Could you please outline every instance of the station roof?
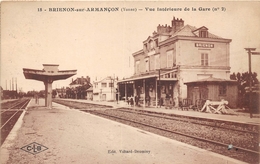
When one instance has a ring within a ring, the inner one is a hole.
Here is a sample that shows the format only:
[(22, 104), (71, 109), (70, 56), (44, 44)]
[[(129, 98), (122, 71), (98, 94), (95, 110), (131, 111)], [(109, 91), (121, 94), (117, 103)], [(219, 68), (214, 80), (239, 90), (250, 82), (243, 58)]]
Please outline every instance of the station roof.
[(23, 72), (26, 79), (31, 79), (41, 81), (46, 81), (48, 79), (52, 79), (53, 81), (57, 80), (61, 80), (66, 79), (76, 74), (77, 72), (77, 70), (70, 70), (54, 71), (49, 71), (41, 70), (31, 69), (23, 68)]
[(218, 78), (211, 77), (207, 78), (194, 81), (183, 83), (187, 85), (192, 84), (202, 84), (217, 83), (237, 83), (237, 81), (233, 80), (224, 79)]
[(138, 80), (152, 78), (158, 77), (158, 75), (154, 75), (156, 74), (152, 75), (146, 75), (137, 77), (133, 77), (118, 81), (118, 83), (125, 82), (133, 81)]
[[(118, 83), (122, 83), (134, 81), (139, 80), (145, 79), (154, 78), (157, 80), (159, 80), (159, 75), (158, 71), (152, 71), (150, 72), (145, 74), (137, 75), (136, 77), (136, 75), (129, 78), (123, 79), (124, 80), (119, 80)], [(175, 69), (161, 69), (160, 77), (160, 81), (177, 81), (177, 78), (166, 78), (162, 77), (163, 75), (176, 71)]]
[[(171, 37), (178, 36), (183, 36), (194, 37), (198, 37), (196, 33), (195, 35), (195, 32), (201, 29), (204, 29), (209, 30), (204, 26), (203, 26), (199, 28), (198, 28), (194, 26), (188, 25), (186, 25), (179, 30), (174, 33)], [(209, 32), (208, 31), (208, 36), (207, 38), (224, 39), (220, 37)]]

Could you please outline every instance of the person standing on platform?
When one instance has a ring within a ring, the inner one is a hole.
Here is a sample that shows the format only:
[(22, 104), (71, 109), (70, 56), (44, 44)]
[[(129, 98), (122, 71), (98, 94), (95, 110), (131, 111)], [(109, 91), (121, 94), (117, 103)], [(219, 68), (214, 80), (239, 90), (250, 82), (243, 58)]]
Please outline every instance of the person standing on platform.
[(169, 98), (169, 108), (172, 109), (174, 105), (173, 99), (170, 93)]
[(35, 104), (39, 104), (39, 99), (38, 94), (35, 94), (34, 98), (35, 96)]
[(165, 108), (166, 110), (169, 106), (170, 97), (168, 93), (167, 92), (165, 99)]
[(135, 102), (136, 106), (138, 106), (139, 98), (137, 94), (135, 97)]
[(134, 105), (134, 101), (132, 96), (130, 99), (130, 104), (132, 108)]
[(129, 107), (129, 105), (130, 101), (128, 97), (126, 97), (126, 100)]
[(148, 94), (145, 99), (147, 105), (150, 106), (150, 96)]

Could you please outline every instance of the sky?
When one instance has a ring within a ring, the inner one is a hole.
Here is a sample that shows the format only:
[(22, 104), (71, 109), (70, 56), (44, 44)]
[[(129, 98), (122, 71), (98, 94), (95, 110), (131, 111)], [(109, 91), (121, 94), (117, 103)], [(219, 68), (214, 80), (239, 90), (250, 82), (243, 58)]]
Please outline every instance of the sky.
[[(244, 72), (248, 71), (248, 55), (244, 48), (251, 47), (260, 53), (260, 2), (255, 1), (241, 2), (237, 1), (221, 2), (133, 2), (117, 2), (2, 2), (1, 11), (1, 86), (5, 89), (10, 89), (10, 80), (17, 79), (18, 89), (26, 92), (30, 90), (44, 90), (44, 86), (42, 82), (24, 79), (23, 68), (39, 69), (43, 69), (42, 64), (59, 64), (59, 70), (77, 70), (77, 75), (65, 80), (55, 81), (53, 84), (53, 89), (68, 86), (73, 78), (90, 76), (91, 81), (104, 78), (107, 76), (113, 76), (121, 78), (132, 76), (134, 71), (133, 53), (142, 49), (143, 43), (156, 29), (159, 24), (163, 25), (168, 24), (169, 26), (173, 17), (184, 19), (184, 24), (199, 27), (205, 26), (212, 33), (223, 38), (232, 39), (230, 46), (230, 59), (231, 73), (236, 72)], [(98, 8), (118, 8), (120, 11), (86, 12), (50, 12), (48, 8), (63, 8), (86, 9), (91, 7)], [(252, 58), (252, 71), (257, 72), (260, 77), (260, 55), (254, 55)], [(157, 11), (157, 7), (164, 8), (164, 7), (181, 8), (183, 11)], [(199, 11), (200, 6), (202, 8), (210, 8), (210, 11)], [(137, 9), (137, 11), (122, 11), (123, 8), (132, 9)], [(154, 8), (156, 11), (146, 10)], [(192, 11), (193, 7), (197, 11)], [(217, 11), (212, 11), (214, 7)], [(190, 10), (184, 11), (185, 8)]]

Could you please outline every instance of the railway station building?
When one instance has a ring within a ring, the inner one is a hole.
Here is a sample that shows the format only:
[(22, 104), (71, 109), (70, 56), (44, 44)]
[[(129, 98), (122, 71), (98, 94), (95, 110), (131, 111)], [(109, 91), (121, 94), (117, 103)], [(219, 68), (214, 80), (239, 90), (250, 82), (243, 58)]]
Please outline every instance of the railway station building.
[(91, 87), (92, 87), (92, 85), (90, 81), (90, 77), (88, 76), (84, 77), (82, 76), (75, 79), (72, 79), (72, 81), (69, 85), (70, 87), (71, 93), (70, 97), (72, 98), (79, 99), (87, 99), (88, 97), (87, 93), (88, 94), (87, 90)]
[(93, 101), (115, 101), (116, 99), (116, 89), (117, 79), (113, 77), (109, 76), (107, 76), (107, 77), (101, 80), (96, 80), (98, 81), (93, 82)]
[[(147, 97), (149, 101), (149, 105), (157, 106), (159, 101), (161, 105), (166, 97), (170, 97), (173, 101), (174, 106), (179, 106), (179, 103), (188, 98), (187, 82), (194, 82), (209, 78), (221, 79), (222, 83), (234, 85), (230, 80), (230, 45), (231, 39), (226, 39), (211, 33), (209, 29), (206, 26), (196, 27), (189, 25), (184, 25), (184, 20), (173, 17), (170, 25), (158, 25), (157, 30), (152, 33), (153, 34), (143, 41), (143, 48), (133, 53), (132, 55), (134, 59), (134, 75), (128, 78), (119, 81), (118, 84), (120, 97), (138, 96), (141, 103), (145, 106), (145, 100)], [(198, 91), (196, 99), (206, 99), (209, 97), (201, 97), (204, 95)], [(192, 89), (188, 97), (192, 97)], [(194, 105), (195, 101), (195, 98), (191, 100)], [(232, 97), (232, 94), (227, 95)], [(227, 96), (222, 98), (227, 99)]]

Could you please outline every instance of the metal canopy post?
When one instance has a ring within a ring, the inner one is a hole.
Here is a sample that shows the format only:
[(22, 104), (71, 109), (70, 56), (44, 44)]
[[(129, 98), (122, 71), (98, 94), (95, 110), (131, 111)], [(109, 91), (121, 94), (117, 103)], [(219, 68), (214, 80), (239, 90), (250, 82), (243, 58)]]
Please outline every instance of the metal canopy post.
[[(133, 99), (135, 100), (136, 92), (135, 87), (135, 81), (133, 81)], [(135, 102), (134, 100), (134, 105), (135, 107)]]
[(145, 103), (146, 95), (145, 82), (145, 78), (143, 81), (143, 87), (144, 91), (143, 89), (144, 93), (143, 104), (144, 109), (145, 107)]
[(158, 80), (159, 86), (159, 93), (160, 91), (159, 96), (160, 107), (161, 109), (161, 103), (162, 105), (161, 98), (161, 90), (160, 77), (160, 68), (159, 71), (159, 82)]
[(249, 64), (249, 106), (250, 118), (253, 118), (252, 107), (252, 99), (251, 101), (252, 97), (252, 78), (251, 63), (251, 54), (254, 55), (260, 55), (260, 52), (251, 52), (256, 50), (256, 48), (246, 48), (244, 49), (248, 52)]
[(120, 96), (120, 84), (118, 83), (117, 98), (117, 105), (118, 103), (118, 102), (120, 99), (119, 100)]
[(155, 78), (155, 87), (156, 85), (155, 89), (156, 103), (156, 108), (158, 108), (158, 92), (157, 94), (158, 91), (157, 86), (158, 88), (157, 83), (157, 78)]
[(125, 103), (127, 100), (127, 82), (125, 82)]

